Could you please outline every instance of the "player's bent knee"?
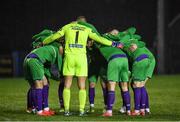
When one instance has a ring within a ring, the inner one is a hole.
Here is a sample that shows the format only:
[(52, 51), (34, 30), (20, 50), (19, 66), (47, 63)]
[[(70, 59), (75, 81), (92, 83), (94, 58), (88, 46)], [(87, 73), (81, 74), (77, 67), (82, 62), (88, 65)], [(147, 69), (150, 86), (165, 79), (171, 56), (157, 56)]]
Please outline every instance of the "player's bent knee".
[(107, 82), (101, 82), (102, 89), (103, 88), (107, 88), (108, 87)]
[(144, 87), (146, 83), (146, 81), (142, 81), (144, 82), (141, 82), (141, 87)]
[(89, 84), (90, 88), (95, 88), (96, 83), (92, 82), (90, 82), (90, 86)]
[(115, 91), (116, 82), (108, 82), (108, 91)]
[(40, 89), (44, 88), (43, 87), (43, 81), (41, 80), (36, 80), (35, 83), (35, 88)]
[(138, 88), (142, 87), (142, 82), (140, 81), (134, 81), (133, 84), (133, 88)]
[(48, 85), (48, 81), (46, 77), (44, 75), (43, 79), (43, 83), (44, 87), (46, 85)]
[(65, 82), (64, 87), (70, 89), (71, 87), (71, 82)]
[(121, 84), (121, 88), (123, 92), (129, 91), (128, 90), (128, 83), (126, 82), (122, 82)]
[(85, 89), (86, 84), (84, 83), (86, 82), (82, 82), (78, 83), (78, 85), (79, 89)]

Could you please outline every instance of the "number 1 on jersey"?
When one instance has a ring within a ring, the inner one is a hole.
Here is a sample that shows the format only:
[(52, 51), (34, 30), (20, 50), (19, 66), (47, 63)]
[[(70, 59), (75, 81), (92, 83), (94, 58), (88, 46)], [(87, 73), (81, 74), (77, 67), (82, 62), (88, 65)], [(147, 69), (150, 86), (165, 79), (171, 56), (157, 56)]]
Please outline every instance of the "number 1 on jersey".
[(75, 43), (78, 43), (79, 31), (76, 31)]

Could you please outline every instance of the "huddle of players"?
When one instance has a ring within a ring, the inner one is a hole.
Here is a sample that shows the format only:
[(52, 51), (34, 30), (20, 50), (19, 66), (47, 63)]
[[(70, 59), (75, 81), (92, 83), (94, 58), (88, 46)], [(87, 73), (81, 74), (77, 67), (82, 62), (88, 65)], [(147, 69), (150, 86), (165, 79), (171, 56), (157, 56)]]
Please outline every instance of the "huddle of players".
[[(64, 84), (62, 81), (59, 86), (60, 105), (64, 108), (64, 116), (70, 116), (70, 89), (73, 76), (78, 77), (79, 99), (80, 107), (79, 105), (80, 116), (84, 116), (86, 111), (84, 111), (86, 100), (86, 96), (85, 83), (88, 71), (88, 61), (89, 63), (89, 81), (97, 81), (97, 76), (100, 75), (106, 82), (102, 82), (105, 107), (106, 110), (103, 114), (103, 116), (112, 116), (112, 109), (115, 98), (115, 86), (117, 81), (121, 87), (123, 102), (124, 107), (125, 105), (127, 115), (145, 115), (145, 109), (148, 104), (148, 97), (147, 92), (144, 86), (146, 82), (152, 75), (155, 64), (155, 59), (149, 50), (145, 47), (145, 43), (141, 41), (141, 37), (135, 33), (135, 28), (131, 28), (121, 32), (114, 30), (108, 33), (102, 35), (98, 33), (94, 26), (86, 22), (84, 17), (80, 17), (79, 21), (73, 22), (63, 27), (55, 33), (50, 31), (46, 32), (47, 30), (34, 36), (35, 42), (32, 43), (37, 47), (27, 55), (24, 61), (24, 66), (25, 76), (31, 86), (28, 93), (28, 108), (31, 108), (33, 111), (36, 110), (37, 115), (44, 116), (50, 116), (55, 114), (55, 112), (49, 109), (48, 104), (48, 79), (56, 77), (58, 79), (62, 70), (64, 78)], [(130, 111), (130, 96), (128, 87), (129, 83), (129, 69), (128, 60), (127, 56), (131, 62), (132, 66), (131, 70), (132, 74), (131, 76), (133, 85), (135, 108), (134, 112)], [(95, 91), (94, 89), (95, 83), (90, 82), (89, 95), (90, 107), (90, 111), (94, 112), (94, 101)], [(88, 38), (97, 42), (88, 41), (88, 45), (91, 49), (88, 52), (90, 58), (87, 62), (86, 47)], [(64, 52), (62, 46), (57, 40), (64, 36)], [(97, 58), (101, 58), (103, 60), (95, 59)], [(97, 52), (99, 52), (99, 56)], [(92, 55), (96, 54), (96, 56)]]
[[(120, 110), (121, 113), (125, 113), (129, 115), (135, 116), (148, 114), (150, 113), (149, 106), (149, 101), (148, 94), (145, 87), (147, 80), (151, 78), (154, 70), (155, 64), (155, 59), (152, 53), (145, 47), (145, 43), (141, 41), (141, 37), (135, 33), (136, 29), (132, 27), (124, 31), (120, 32), (115, 29), (108, 33), (101, 35), (110, 40), (116, 41), (120, 41), (123, 45), (122, 50), (102, 45), (94, 44), (94, 50), (99, 49), (99, 55), (104, 56), (93, 60), (90, 64), (90, 68), (89, 81), (90, 81), (89, 88), (89, 94), (90, 112), (94, 112), (95, 85), (97, 81), (97, 74), (103, 79), (102, 85), (104, 100), (105, 107), (106, 111), (102, 116), (112, 116), (112, 109), (115, 99), (115, 86), (118, 82), (121, 89), (121, 93), (123, 101), (123, 106)], [(133, 89), (134, 95), (134, 111), (131, 111), (130, 100), (129, 87), (128, 89), (129, 83), (129, 67), (130, 65), (131, 73), (131, 84)], [(103, 64), (104, 60), (106, 60), (107, 65)], [(98, 55), (97, 50), (95, 55)], [(96, 69), (92, 67), (95, 65)], [(105, 68), (107, 71), (103, 71)], [(105, 79), (104, 76), (108, 76)], [(93, 56), (96, 57), (98, 56)]]

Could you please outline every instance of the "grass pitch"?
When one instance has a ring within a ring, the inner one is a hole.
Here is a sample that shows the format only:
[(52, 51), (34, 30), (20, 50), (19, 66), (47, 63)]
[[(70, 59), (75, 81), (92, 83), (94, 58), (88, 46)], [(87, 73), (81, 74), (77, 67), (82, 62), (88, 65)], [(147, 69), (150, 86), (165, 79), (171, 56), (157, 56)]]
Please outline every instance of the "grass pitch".
[[(118, 113), (119, 108), (123, 104), (120, 95), (120, 91), (118, 85), (116, 88), (116, 100), (113, 109), (113, 117), (109, 117), (109, 118), (101, 116), (103, 108), (103, 101), (102, 92), (99, 82), (96, 87), (95, 108), (95, 113), (90, 114), (86, 117), (78, 117), (78, 104), (79, 106), (78, 97), (78, 89), (76, 85), (76, 81), (74, 81), (71, 91), (71, 104), (70, 108), (75, 114), (69, 117), (64, 117), (62, 113), (58, 113), (59, 108), (58, 95), (58, 91), (57, 93), (59, 82), (51, 81), (50, 89), (49, 102), (49, 106), (57, 112), (56, 116), (48, 117), (40, 117), (36, 115), (26, 113), (26, 94), (29, 87), (28, 83), (22, 78), (12, 78), (0, 79), (0, 121), (179, 121), (180, 119), (180, 75), (165, 75), (161, 76), (154, 76), (147, 84), (147, 88), (149, 93), (150, 99), (150, 108), (152, 114), (144, 117), (140, 116), (136, 117), (131, 117)], [(131, 100), (133, 104), (133, 95), (131, 89)], [(88, 96), (87, 98), (87, 109), (88, 107)]]

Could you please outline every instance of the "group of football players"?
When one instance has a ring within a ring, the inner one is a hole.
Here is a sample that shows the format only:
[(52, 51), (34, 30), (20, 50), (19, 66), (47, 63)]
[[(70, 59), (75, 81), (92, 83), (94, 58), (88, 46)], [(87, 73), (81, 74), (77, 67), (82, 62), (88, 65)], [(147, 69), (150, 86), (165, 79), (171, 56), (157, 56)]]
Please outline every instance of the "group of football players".
[[(115, 99), (115, 87), (117, 83), (120, 87), (123, 104), (120, 110), (121, 113), (125, 113), (129, 116), (137, 116), (141, 115), (144, 116), (150, 113), (149, 104), (149, 99), (147, 91), (145, 87), (146, 82), (151, 78), (155, 67), (155, 59), (152, 53), (147, 48), (144, 41), (143, 42), (141, 36), (136, 33), (136, 28), (131, 27), (123, 31), (119, 31), (116, 29), (112, 29), (111, 31), (104, 34), (100, 34), (93, 25), (87, 22), (85, 16), (80, 16), (74, 21), (64, 26), (56, 32), (46, 29), (32, 37), (33, 41), (32, 45), (34, 49), (24, 58), (24, 72), (26, 80), (28, 80), (30, 87), (27, 94), (27, 112), (31, 113), (32, 112), (40, 116), (51, 116), (55, 114), (55, 111), (51, 110), (48, 105), (49, 83), (49, 79), (61, 80), (58, 91), (59, 95), (60, 109), (61, 113), (63, 110), (65, 116), (69, 116), (73, 114), (70, 111), (71, 87), (74, 75), (77, 79), (79, 91), (79, 116), (83, 116), (87, 115), (87, 112), (95, 112), (94, 106), (95, 88), (98, 79), (100, 77), (104, 100), (104, 110), (102, 116), (109, 117), (113, 115), (112, 112)], [(86, 97), (86, 83), (87, 77), (89, 82), (89, 101), (90, 107), (89, 111), (85, 111)], [(134, 110), (131, 110), (131, 99), (129, 90), (129, 86), (132, 87), (134, 95)]]

